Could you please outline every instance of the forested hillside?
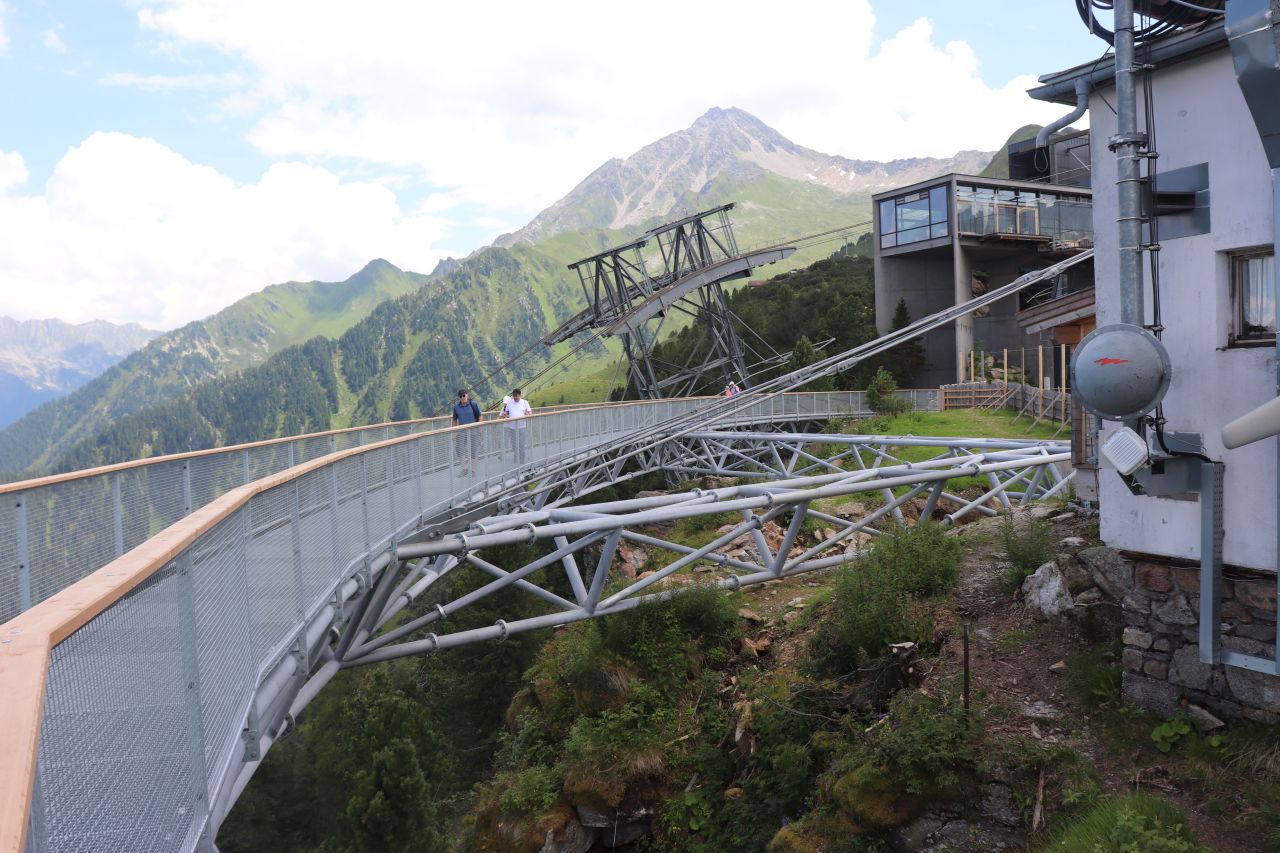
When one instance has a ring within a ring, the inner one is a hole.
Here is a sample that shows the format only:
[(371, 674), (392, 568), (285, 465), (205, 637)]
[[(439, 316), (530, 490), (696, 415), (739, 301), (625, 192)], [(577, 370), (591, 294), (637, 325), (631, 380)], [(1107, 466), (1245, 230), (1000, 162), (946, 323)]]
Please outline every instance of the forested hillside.
[[(547, 329), (549, 316), (568, 314), (569, 272), (561, 265), (525, 245), (509, 249), (491, 248), (411, 294), (384, 302), (335, 340), (320, 337), (282, 351), (255, 368), (203, 383), (169, 401), (119, 418), (99, 434), (82, 439), (54, 462), (55, 470), (71, 470), (151, 455), (180, 452), (344, 426), (446, 413), (458, 386), (472, 386), (480, 400), (509, 379), (505, 372), (484, 380), (513, 355), (534, 346)], [(525, 364), (538, 364), (548, 357), (536, 346)]]
[[(564, 267), (530, 247), (518, 245), (511, 249), (491, 248), (412, 294), (385, 302), (335, 341), (320, 337), (280, 352), (258, 367), (208, 381), (167, 402), (120, 418), (99, 434), (80, 441), (54, 463), (55, 470), (66, 471), (147, 456), (209, 448), (337, 427), (445, 414), (458, 386), (469, 387), (481, 402), (494, 397), (510, 384), (520, 383), (548, 361), (549, 353), (536, 342), (556, 320), (570, 313), (573, 285)], [(870, 258), (836, 256), (801, 270), (777, 275), (762, 286), (740, 289), (729, 298), (732, 309), (743, 323), (742, 335), (758, 334), (778, 351), (797, 351), (791, 364), (779, 364), (759, 380), (875, 338), (873, 266)], [(900, 385), (909, 386), (922, 361), (918, 346), (904, 345), (883, 358), (865, 363), (821, 387), (864, 388), (880, 365), (891, 369)], [(689, 328), (658, 347), (660, 359), (681, 363), (698, 336)], [(529, 350), (514, 370), (499, 370), (513, 355)], [(545, 395), (533, 394), (536, 406), (556, 402)], [(716, 393), (714, 376), (702, 391)], [(815, 353), (812, 344), (825, 342), (825, 349)]]
[[(31, 476), (66, 466), (59, 461), (74, 448), (77, 459), (89, 456), (78, 445), (91, 447), (98, 436), (109, 429), (118, 434), (125, 425), (120, 420), (179, 397), (206, 382), (263, 362), (276, 352), (319, 334), (338, 336), (384, 300), (416, 290), (429, 280), (426, 276), (404, 272), (378, 259), (342, 283), (291, 283), (273, 286), (243, 299), (204, 321), (197, 321), (158, 337), (68, 396), (44, 404), (0, 432), (0, 472)], [(192, 443), (177, 438), (188, 430), (176, 429), (178, 422), (194, 428), (195, 423), (171, 410), (167, 421), (176, 427), (161, 446)], [(112, 458), (113, 439), (104, 438), (103, 458)], [(228, 425), (227, 429), (239, 431), (239, 426)]]
[[(757, 336), (779, 353), (795, 352), (790, 362), (780, 363), (752, 378), (757, 384), (822, 357), (845, 351), (877, 337), (874, 304), (874, 266), (870, 257), (849, 256), (839, 253), (803, 269), (777, 275), (760, 286), (742, 288), (728, 297), (729, 308), (738, 319), (739, 336), (759, 348)], [(833, 379), (819, 380), (823, 388), (864, 389), (881, 365), (892, 371), (900, 387), (908, 387), (924, 362), (920, 345), (909, 342), (880, 359), (869, 360)], [(655, 358), (669, 364), (685, 364), (695, 346), (708, 347), (692, 325), (655, 348)], [(708, 375), (697, 392), (711, 394), (721, 391), (719, 375)]]

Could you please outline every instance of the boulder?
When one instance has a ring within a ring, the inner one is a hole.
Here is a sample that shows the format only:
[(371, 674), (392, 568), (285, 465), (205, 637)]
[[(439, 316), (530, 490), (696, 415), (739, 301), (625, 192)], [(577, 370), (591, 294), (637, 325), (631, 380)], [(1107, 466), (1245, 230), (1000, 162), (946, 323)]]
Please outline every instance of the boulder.
[(1095, 586), (1090, 586), (1074, 597), (1075, 604), (1080, 607), (1085, 607), (1098, 604), (1104, 601), (1103, 593)]
[(1047, 562), (1023, 582), (1022, 591), (1025, 604), (1027, 608), (1045, 617), (1052, 617), (1069, 610), (1073, 607), (1073, 601), (1065, 581), (1054, 562)]
[(992, 782), (983, 785), (980, 814), (983, 819), (1006, 827), (1020, 828), (1023, 822), (1020, 807), (1011, 789), (1002, 783)]
[(1090, 571), (1074, 559), (1058, 560), (1059, 569), (1072, 596), (1094, 587), (1094, 583)]
[(877, 831), (902, 826), (918, 814), (924, 799), (901, 790), (901, 780), (872, 763), (867, 763), (841, 777), (832, 788), (832, 796), (839, 810), (858, 826), (870, 831)]
[(1096, 585), (1111, 597), (1117, 600), (1123, 599), (1133, 588), (1133, 569), (1131, 564), (1122, 558), (1118, 552), (1105, 546), (1098, 546), (1082, 550), (1075, 556), (1088, 569)]
[(650, 829), (650, 819), (646, 817), (641, 819), (613, 826), (599, 830), (598, 843), (604, 847), (609, 848), (615, 848), (630, 844), (648, 833)]
[(1154, 679), (1136, 672), (1126, 670), (1122, 675), (1122, 696), (1126, 701), (1166, 718), (1172, 717), (1177, 710), (1178, 688), (1167, 682)]
[(1168, 598), (1163, 604), (1153, 608), (1152, 612), (1155, 617), (1167, 625), (1191, 626), (1198, 624), (1199, 620), (1197, 612), (1190, 604), (1186, 596), (1181, 593), (1176, 593)]
[(1207, 710), (1197, 705), (1191, 704), (1186, 707), (1187, 717), (1200, 732), (1210, 732), (1225, 727), (1226, 723)]

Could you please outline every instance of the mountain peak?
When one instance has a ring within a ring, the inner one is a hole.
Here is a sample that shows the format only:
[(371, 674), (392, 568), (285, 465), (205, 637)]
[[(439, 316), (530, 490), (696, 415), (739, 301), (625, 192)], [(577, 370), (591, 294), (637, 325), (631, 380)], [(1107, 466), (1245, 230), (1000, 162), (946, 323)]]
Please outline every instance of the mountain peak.
[(509, 246), (519, 242), (535, 243), (557, 233), (592, 229), (629, 230), (701, 204), (714, 185), (723, 197), (724, 192), (773, 175), (809, 187), (819, 187), (841, 196), (870, 193), (951, 172), (976, 173), (986, 166), (992, 154), (984, 152), (961, 152), (952, 158), (910, 158), (889, 162), (857, 161), (818, 152), (796, 144), (746, 110), (735, 107), (711, 107), (686, 128), (663, 137), (624, 160), (612, 159), (601, 165), (567, 195), (534, 218), (526, 227), (495, 240), (496, 245)]
[(387, 272), (398, 273), (404, 272), (397, 267), (384, 259), (376, 258), (369, 262), (358, 272), (352, 277), (358, 277), (369, 276)]

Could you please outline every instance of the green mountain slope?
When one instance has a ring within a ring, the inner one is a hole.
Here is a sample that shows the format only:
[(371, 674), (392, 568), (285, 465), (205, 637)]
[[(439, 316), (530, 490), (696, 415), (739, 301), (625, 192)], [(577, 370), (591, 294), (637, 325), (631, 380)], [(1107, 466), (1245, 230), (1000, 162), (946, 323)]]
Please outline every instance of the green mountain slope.
[(11, 476), (34, 475), (50, 469), (71, 447), (90, 441), (117, 420), (173, 399), (205, 382), (264, 362), (274, 353), (319, 334), (338, 335), (364, 317), (379, 303), (422, 287), (429, 277), (399, 270), (385, 261), (377, 260), (343, 283), (287, 283), (250, 295), (204, 321), (197, 321), (162, 335), (66, 397), (46, 403), (0, 432), (0, 469)]
[(212, 447), (335, 427), (446, 413), (458, 386), (470, 386), (481, 401), (513, 378), (499, 370), (512, 354), (534, 347), (533, 363), (545, 363), (547, 357), (536, 344), (552, 317), (570, 312), (570, 273), (556, 260), (526, 245), (508, 249), (493, 247), (472, 256), (457, 269), (406, 295), (383, 302), (335, 340), (319, 337), (277, 353), (258, 366), (205, 382), (161, 404), (127, 414), (95, 435), (82, 437), (53, 463), (55, 470), (70, 470), (146, 456)]
[(1009, 179), (1009, 171), (1008, 146), (1015, 143), (1035, 138), (1042, 126), (1034, 124), (1027, 124), (1014, 131), (993, 157), (989, 165), (979, 173), (980, 176), (1001, 179)]

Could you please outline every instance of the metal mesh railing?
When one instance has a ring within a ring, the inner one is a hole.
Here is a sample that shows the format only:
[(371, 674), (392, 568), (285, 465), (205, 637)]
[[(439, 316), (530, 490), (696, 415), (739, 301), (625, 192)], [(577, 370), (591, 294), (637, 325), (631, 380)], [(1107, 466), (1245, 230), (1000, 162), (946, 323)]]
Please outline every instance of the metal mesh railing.
[[(271, 442), (170, 457), (0, 487), (0, 624), (118, 557), (171, 524), (239, 486), (334, 452), (408, 434), (436, 432), (449, 426), (449, 418), (430, 419), (290, 438)], [(558, 452), (589, 447), (610, 417), (617, 417), (639, 429), (708, 401), (708, 397), (595, 407), (552, 407), (538, 411), (557, 415), (556, 420), (533, 419), (527, 439), (543, 443), (553, 439)], [(809, 413), (801, 412), (799, 400), (813, 395), (787, 395), (759, 406), (795, 406), (794, 415), (807, 416), (819, 411), (866, 412), (863, 392), (833, 392)], [(498, 455), (508, 436), (488, 433), (473, 436), (482, 465), (478, 469), (486, 479), (500, 474)], [(937, 410), (936, 390), (903, 390), (917, 409)], [(398, 474), (396, 495), (411, 501), (414, 487), (405, 485), (413, 469)], [(378, 490), (371, 498), (375, 511), (387, 513), (392, 494)], [(558, 416), (568, 412), (580, 413), (568, 419)], [(747, 420), (758, 414), (754, 406)]]
[[(510, 435), (524, 432), (525, 466), (536, 469), (568, 455), (623, 442), (631, 434), (707, 404), (706, 398), (580, 409), (531, 418), (520, 431), (500, 422), (425, 434), (340, 457), (257, 493), (226, 513), (139, 585), (53, 647), (47, 676), (38, 766), (27, 844), (29, 850), (188, 850), (207, 840), (219, 793), (234, 780), (245, 754), (240, 730), (254, 713), (258, 685), (294, 655), (305, 655), (307, 626), (329, 623), (336, 591), (359, 573), (366, 560), (434, 514), (513, 480), (519, 444)], [(183, 460), (83, 480), (28, 499), (27, 524), (53, 546), (70, 518), (100, 542), (103, 514), (91, 512), (109, 497), (139, 513), (114, 530), (115, 543), (73, 546), (76, 560), (98, 560), (113, 554), (122, 535), (128, 541), (181, 512), (183, 495), (196, 493)], [(733, 415), (733, 421), (765, 423), (863, 412), (861, 392), (780, 394)], [(237, 457), (223, 455), (199, 482), (208, 495), (216, 492)], [(17, 538), (10, 513), (1, 520), (7, 543)], [(936, 391), (914, 395), (918, 404), (936, 403)], [(456, 438), (464, 433), (477, 440), (460, 448)], [(85, 519), (74, 519), (73, 506), (87, 511)]]

